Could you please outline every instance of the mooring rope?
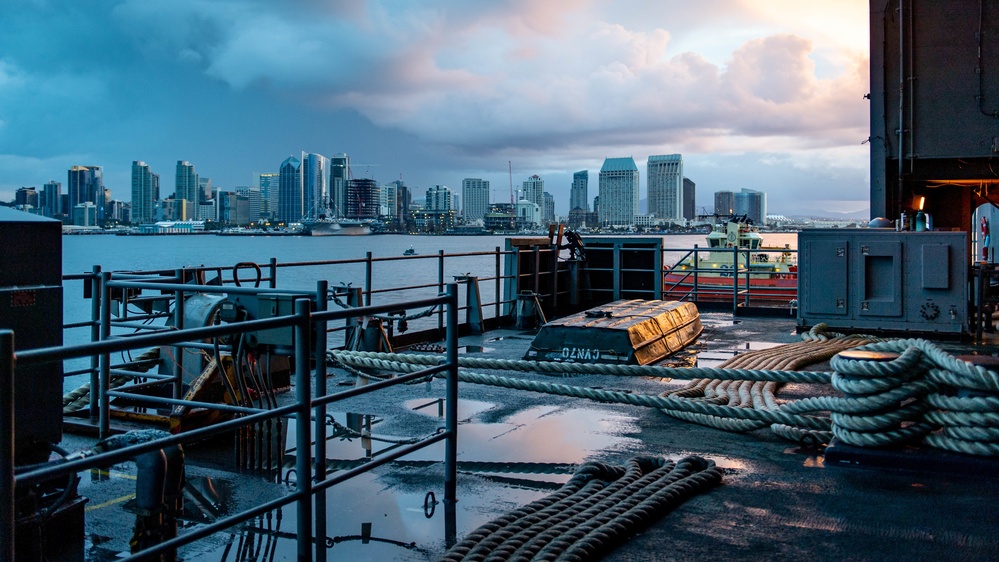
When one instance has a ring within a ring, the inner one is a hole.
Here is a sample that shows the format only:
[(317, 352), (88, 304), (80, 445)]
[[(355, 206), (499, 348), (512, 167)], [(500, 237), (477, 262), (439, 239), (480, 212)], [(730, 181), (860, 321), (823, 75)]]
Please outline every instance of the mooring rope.
[(638, 531), (646, 527), (691, 497), (720, 483), (722, 474), (713, 462), (696, 456), (690, 456), (675, 462), (660, 458), (642, 457), (630, 459), (623, 468), (595, 462), (582, 464), (572, 478), (555, 493), (509, 513), (478, 528), (444, 554), (442, 561), (596, 560)]
[[(91, 388), (89, 382), (65, 394), (63, 398), (63, 414), (71, 414), (89, 406), (91, 399)], [(121, 367), (141, 372), (148, 371), (158, 364), (160, 353), (159, 347), (149, 349), (133, 360)], [(114, 390), (134, 380), (131, 376), (113, 376), (109, 382), (109, 387)]]
[[(877, 447), (920, 442), (933, 447), (979, 456), (999, 456), (999, 373), (957, 359), (929, 341), (914, 339), (869, 342), (857, 337), (831, 337), (813, 328), (801, 343), (741, 354), (722, 367), (708, 368), (574, 364), (468, 358), (459, 358), (459, 381), (656, 408), (675, 418), (729, 431), (744, 432), (769, 427), (779, 437), (800, 442), (827, 443), (834, 435), (846, 444), (863, 447)], [(556, 384), (541, 381), (468, 372), (470, 366), (566, 374), (604, 374), (693, 379), (686, 387), (657, 396)], [(442, 356), (333, 351), (329, 355), (345, 365), (408, 373), (443, 361)], [(782, 383), (829, 383), (843, 396), (815, 396), (778, 404), (775, 395)], [(845, 358), (838, 354), (849, 347), (864, 351), (898, 353), (898, 357), (889, 361)], [(830, 358), (834, 372), (775, 370), (773, 366), (790, 369)]]

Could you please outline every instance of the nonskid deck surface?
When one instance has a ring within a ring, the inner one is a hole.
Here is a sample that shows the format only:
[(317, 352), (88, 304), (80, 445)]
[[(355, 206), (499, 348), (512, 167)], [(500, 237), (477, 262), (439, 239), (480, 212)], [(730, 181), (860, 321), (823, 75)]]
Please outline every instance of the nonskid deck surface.
[[(714, 460), (724, 471), (722, 485), (690, 500), (605, 557), (609, 560), (796, 559), (815, 556), (861, 560), (990, 559), (999, 547), (999, 537), (988, 515), (999, 498), (999, 481), (992, 474), (826, 466), (822, 450), (804, 450), (765, 431), (733, 434), (672, 419), (653, 409), (463, 383), (460, 394), (458, 505), (455, 520), (458, 539), (482, 524), (548, 494), (568, 480), (575, 465), (593, 460), (619, 464), (637, 455), (660, 455), (674, 460), (693, 453)], [(429, 500), (442, 498), (443, 444), (335, 487), (328, 493), (328, 548), (331, 559), (374, 560), (434, 560), (446, 550), (444, 508)], [(430, 434), (443, 424), (437, 401), (444, 396), (443, 380), (393, 388), (374, 397), (350, 399), (330, 409), (328, 467), (339, 470), (358, 465), (410, 438)], [(209, 519), (289, 492), (289, 485), (229, 469), (231, 453), (223, 443), (190, 447), (188, 478), (203, 496), (191, 508)], [(728, 313), (702, 313), (704, 331), (696, 344), (667, 361), (713, 367), (739, 353), (799, 341), (792, 319), (734, 318)], [(80, 493), (88, 498), (87, 533), (92, 545), (88, 559), (109, 560), (126, 549), (134, 516), (124, 508), (134, 483), (134, 465), (127, 463), (111, 468), (109, 477), (86, 476)], [(294, 560), (295, 509), (288, 509), (257, 519), (253, 525), (218, 534), (186, 551), (185, 560)], [(519, 359), (536, 333), (502, 330), (462, 338), (462, 356)], [(688, 381), (635, 377), (588, 375), (556, 379), (557, 383), (652, 394), (683, 386)], [(804, 384), (791, 384), (778, 397), (799, 398), (827, 390)], [(355, 384), (355, 376), (334, 368), (328, 382), (330, 390)], [(517, 372), (515, 376), (552, 382), (552, 376)], [(482, 371), (509, 377), (510, 372)], [(953, 353), (964, 348), (952, 343)]]

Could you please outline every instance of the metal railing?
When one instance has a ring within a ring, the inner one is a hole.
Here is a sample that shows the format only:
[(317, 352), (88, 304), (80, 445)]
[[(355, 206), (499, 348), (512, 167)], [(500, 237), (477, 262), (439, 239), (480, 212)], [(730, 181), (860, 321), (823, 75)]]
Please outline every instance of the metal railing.
[[(681, 253), (671, 266), (664, 266), (664, 298), (687, 300), (697, 303), (731, 303), (733, 314), (738, 314), (740, 308), (753, 306), (777, 308), (792, 308), (796, 306), (798, 273), (797, 268), (787, 271), (778, 271), (776, 264), (781, 263), (797, 265), (797, 250), (789, 248), (765, 248), (753, 249), (736, 247), (703, 249), (695, 245), (693, 249), (685, 248), (664, 248), (662, 252)], [(707, 268), (699, 266), (701, 254), (731, 254), (732, 269)], [(768, 260), (754, 269), (751, 265), (753, 255), (774, 256), (773, 261)], [(774, 280), (774, 283), (760, 283), (759, 280)], [(678, 267), (684, 263), (689, 264), (682, 268)]]
[[(314, 294), (300, 293), (291, 315), (196, 328), (176, 327), (170, 330), (116, 338), (109, 333), (110, 322), (101, 322), (101, 341), (70, 346), (14, 351), (14, 333), (0, 330), (0, 562), (15, 561), (15, 492), (18, 487), (33, 485), (134, 458), (140, 454), (200, 440), (266, 420), (288, 418), (296, 420), (296, 492), (199, 527), (133, 555), (129, 560), (147, 559), (168, 552), (292, 503), (296, 505), (298, 526), (295, 538), (299, 560), (326, 560), (326, 542), (313, 538), (326, 536), (325, 490), (336, 484), (438, 442), (445, 441), (444, 476), (445, 536), (449, 544), (455, 541), (454, 503), (456, 498), (458, 284), (446, 283), (444, 295), (405, 303), (411, 307), (443, 306), (446, 317), (446, 357), (439, 365), (390, 379), (340, 392), (326, 393), (325, 339), (311, 337), (313, 331), (324, 334), (326, 323), (360, 315), (382, 314), (398, 307), (397, 303), (346, 310), (326, 310), (326, 282), (320, 281)], [(129, 399), (152, 403), (240, 412), (240, 417), (180, 434), (70, 460), (26, 467), (19, 473), (14, 465), (15, 407), (14, 383), (16, 368), (77, 358), (99, 357), (100, 373), (97, 385), (101, 436), (106, 436), (111, 398), (124, 393), (109, 390), (110, 354), (155, 346), (197, 346), (198, 340), (225, 337), (270, 329), (293, 329), (295, 399), (293, 404), (267, 409), (184, 400), (179, 396), (180, 380), (172, 377), (158, 378), (156, 382), (174, 387), (170, 399), (127, 393)], [(441, 373), (446, 377), (445, 430), (387, 453), (362, 466), (333, 475), (327, 474), (326, 463), (312, 462), (327, 458), (325, 432), (326, 408), (331, 403)], [(162, 283), (145, 279), (112, 280), (110, 273), (103, 273), (101, 320), (107, 320), (109, 295), (112, 289), (144, 288), (178, 292), (177, 303), (183, 303), (183, 291), (223, 291), (229, 293), (262, 289)], [(314, 358), (315, 372), (309, 370)]]

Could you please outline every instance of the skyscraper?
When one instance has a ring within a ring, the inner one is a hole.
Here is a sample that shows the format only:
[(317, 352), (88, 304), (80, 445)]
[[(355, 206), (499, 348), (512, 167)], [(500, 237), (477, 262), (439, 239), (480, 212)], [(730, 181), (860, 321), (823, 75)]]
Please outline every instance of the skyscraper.
[(72, 166), (68, 172), (67, 192), (68, 196), (68, 213), (81, 203), (90, 202), (97, 206), (97, 220), (103, 219), (103, 205), (105, 198), (105, 190), (103, 182), (103, 169), (99, 166)]
[(730, 191), (720, 191), (715, 193), (714, 198), (714, 215), (727, 216), (732, 215), (735, 211), (735, 206), (734, 193)]
[(757, 225), (761, 226), (766, 224), (766, 193), (744, 188), (739, 193), (734, 194), (734, 213), (740, 216), (745, 215)]
[(577, 171), (573, 175), (573, 180), (570, 193), (570, 211), (574, 209), (580, 209), (584, 211), (589, 211), (588, 196), (588, 170)]
[(131, 171), (131, 218), (133, 222), (138, 224), (155, 222), (156, 196), (154, 186), (159, 182), (153, 179), (155, 175), (144, 161), (133, 161)]
[(300, 221), (303, 217), (303, 187), (301, 169), (301, 162), (293, 156), (289, 156), (281, 165), (279, 169), (278, 210), (277, 219), (282, 222), (288, 223)]
[(685, 177), (683, 179), (683, 218), (687, 220), (694, 220), (697, 214), (696, 209), (695, 182)]
[(633, 225), (634, 217), (639, 212), (639, 171), (632, 157), (626, 158), (606, 158), (600, 170), (598, 183), (599, 199), (599, 220), (602, 225), (610, 226), (617, 225)]
[(364, 219), (374, 219), (378, 217), (380, 196), (380, 187), (375, 180), (368, 178), (348, 179), (346, 189), (346, 203), (344, 214), (347, 218)]
[(63, 213), (61, 202), (61, 183), (53, 180), (44, 184), (41, 196), (40, 203), (43, 210), (43, 214), (48, 217), (54, 217)]
[(246, 198), (247, 202), (247, 219), (249, 223), (258, 223), (261, 219), (261, 191), (259, 187), (249, 186), (236, 186), (236, 192), (238, 195)]
[(483, 219), (488, 210), (489, 204), (489, 197), (490, 181), (478, 178), (464, 178), (462, 184), (463, 217), (467, 221), (473, 221)]
[(533, 175), (527, 180), (523, 182), (523, 193), (522, 198), (535, 204), (538, 205), (539, 209), (544, 209), (544, 181), (539, 175)]
[(334, 217), (343, 217), (346, 209), (347, 201), (347, 182), (350, 178), (350, 164), (349, 157), (344, 153), (340, 153), (332, 156), (329, 163), (329, 179), (328, 186), (331, 209)]
[(660, 220), (679, 220), (683, 218), (683, 162), (680, 154), (649, 156), (647, 164), (648, 201), (648, 212)]
[(278, 199), (280, 174), (274, 173), (261, 173), (257, 175), (257, 186), (260, 190), (260, 216), (262, 219), (269, 220), (276, 217), (278, 206)]
[(191, 208), (195, 205), (200, 202), (200, 185), (199, 178), (193, 165), (187, 161), (178, 161), (176, 165), (175, 176), (175, 186), (174, 199), (182, 199), (188, 201), (187, 206)]
[(551, 224), (555, 222), (555, 203), (554, 196), (547, 192), (543, 192), (544, 205), (542, 212), (542, 224)]
[(329, 159), (323, 155), (302, 152), (302, 161), (303, 201), (305, 215), (312, 217), (328, 214), (328, 187)]

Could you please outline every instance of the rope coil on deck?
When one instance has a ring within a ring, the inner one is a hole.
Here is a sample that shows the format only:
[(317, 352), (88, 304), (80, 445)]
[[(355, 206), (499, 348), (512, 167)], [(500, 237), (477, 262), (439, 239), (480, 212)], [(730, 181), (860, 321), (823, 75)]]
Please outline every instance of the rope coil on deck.
[(660, 458), (642, 457), (630, 459), (623, 468), (595, 462), (582, 464), (572, 478), (555, 493), (509, 513), (478, 528), (444, 554), (441, 561), (574, 560), (595, 560), (694, 495), (720, 483), (721, 471), (713, 462), (696, 456), (690, 456), (675, 462)]

